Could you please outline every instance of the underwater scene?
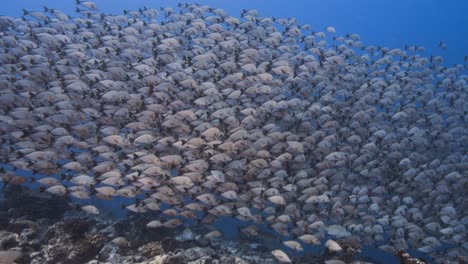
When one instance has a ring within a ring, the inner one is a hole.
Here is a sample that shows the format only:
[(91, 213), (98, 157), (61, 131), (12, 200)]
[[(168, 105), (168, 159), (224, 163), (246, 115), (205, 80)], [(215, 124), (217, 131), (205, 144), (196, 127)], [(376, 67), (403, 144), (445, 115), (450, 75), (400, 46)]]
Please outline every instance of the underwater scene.
[(468, 263), (468, 15), (468, 2), (462, 1), (325, 1), (245, 1), (105, 1), (29, 1), (5, 1), (0, 8), (0, 264), (80, 264), (119, 263), (164, 264), (264, 264), (271, 263), (381, 264)]

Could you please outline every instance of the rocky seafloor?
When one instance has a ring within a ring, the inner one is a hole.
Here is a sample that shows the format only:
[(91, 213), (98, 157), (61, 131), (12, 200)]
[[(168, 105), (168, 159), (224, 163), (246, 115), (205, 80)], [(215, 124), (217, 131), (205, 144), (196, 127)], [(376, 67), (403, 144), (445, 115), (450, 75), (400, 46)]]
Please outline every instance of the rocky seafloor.
[[(120, 220), (106, 215), (89, 215), (73, 207), (69, 200), (34, 191), (26, 190), (19, 187), (8, 188), (0, 200), (0, 264), (17, 263), (45, 264), (50, 263), (96, 263), (165, 263), (218, 263), (222, 264), (259, 263), (278, 263), (269, 250), (254, 243), (235, 242), (222, 239), (208, 239), (203, 236), (202, 230), (186, 228), (169, 229), (165, 228), (150, 230), (145, 227), (149, 216), (140, 214), (132, 214)], [(325, 251), (321, 256), (312, 255), (292, 256), (293, 263), (325, 263), (329, 264), (350, 263), (377, 263), (353, 257), (359, 250), (359, 246), (354, 246), (342, 241), (340, 245), (346, 250), (337, 256)], [(425, 263), (417, 259), (413, 259), (403, 252), (396, 253), (402, 263)]]

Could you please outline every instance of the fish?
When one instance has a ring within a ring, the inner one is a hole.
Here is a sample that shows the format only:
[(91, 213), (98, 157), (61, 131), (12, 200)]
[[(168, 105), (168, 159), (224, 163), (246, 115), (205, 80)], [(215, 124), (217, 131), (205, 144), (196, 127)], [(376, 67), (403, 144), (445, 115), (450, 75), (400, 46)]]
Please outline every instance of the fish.
[[(11, 185), (21, 185), (27, 182), (20, 170), (29, 170), (42, 191), (90, 202), (96, 197), (104, 204), (110, 204), (115, 195), (134, 199), (122, 208), (136, 214), (162, 210), (166, 219), (147, 222), (147, 228), (175, 228), (187, 224), (185, 219), (195, 219), (194, 224), (210, 224), (223, 217), (235, 218), (242, 222), (239, 232), (249, 238), (267, 236), (260, 226), (268, 229), (293, 251), (301, 251), (303, 244), (323, 244), (330, 253), (343, 251), (338, 241), (358, 237), (367, 243), (398, 248), (412, 247), (437, 259), (455, 261), (456, 256), (443, 256), (442, 244), (450, 244), (466, 255), (465, 193), (467, 164), (466, 145), (468, 141), (466, 109), (467, 89), (466, 65), (445, 66), (443, 56), (435, 55), (427, 57), (423, 46), (407, 45), (403, 48), (370, 45), (357, 33), (343, 34), (330, 25), (319, 31), (293, 17), (287, 18), (262, 16), (260, 10), (244, 10), (237, 16), (220, 9), (198, 4), (182, 4), (175, 8), (126, 10), (121, 14), (107, 14), (95, 2), (77, 0), (75, 15), (46, 7), (43, 12), (24, 9), (22, 18), (1, 16), (0, 55), (0, 138), (2, 145), (2, 163), (12, 170), (0, 172), (3, 183), (2, 192)], [(279, 249), (271, 252), (281, 262), (292, 262), (287, 254)], [(101, 209), (88, 203), (80, 209), (96, 215)], [(219, 238), (223, 233), (214, 231), (205, 235), (209, 238)], [(446, 45), (442, 40), (438, 47), (445, 49)]]

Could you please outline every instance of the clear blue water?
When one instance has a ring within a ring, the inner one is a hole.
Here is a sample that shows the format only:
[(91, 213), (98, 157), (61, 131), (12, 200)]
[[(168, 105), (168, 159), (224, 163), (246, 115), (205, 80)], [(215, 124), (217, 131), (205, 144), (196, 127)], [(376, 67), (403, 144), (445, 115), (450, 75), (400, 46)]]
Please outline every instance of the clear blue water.
[[(227, 11), (230, 15), (239, 16), (243, 9), (257, 9), (261, 16), (278, 17), (296, 17), (300, 24), (310, 24), (315, 31), (324, 31), (325, 26), (332, 26), (336, 28), (338, 36), (348, 33), (358, 33), (365, 45), (383, 46), (391, 48), (402, 48), (406, 45), (416, 45), (425, 47), (424, 56), (439, 55), (444, 56), (444, 64), (448, 66), (455, 64), (464, 64), (464, 57), (468, 55), (468, 0), (453, 0), (448, 2), (420, 0), (402, 1), (381, 1), (361, 0), (353, 1), (339, 0), (317, 1), (313, 0), (293, 1), (274, 0), (264, 1), (243, 0), (231, 1), (189, 1), (221, 8)], [(43, 6), (61, 10), (68, 14), (73, 14), (75, 7), (74, 1), (58, 1), (50, 0), (34, 1), (19, 0), (3, 2), (0, 11), (0, 15), (6, 15), (16, 17), (21, 16), (23, 8), (29, 11), (42, 11)], [(145, 0), (123, 1), (95, 0), (101, 11), (114, 14), (121, 13), (123, 9), (134, 10), (144, 6), (151, 7), (176, 7), (177, 1), (153, 1)], [(377, 261), (381, 263), (396, 263), (396, 258), (390, 254), (373, 249), (365, 248), (362, 253), (371, 257), (371, 261)], [(120, 204), (127, 199), (120, 199), (110, 203), (93, 198), (93, 202), (106, 208), (121, 216)], [(233, 229), (231, 234), (228, 227), (237, 222), (232, 219), (221, 219), (215, 224), (225, 231), (226, 238), (235, 238), (237, 233)], [(447, 49), (442, 49), (438, 44), (442, 41), (446, 44)], [(320, 251), (324, 247), (311, 250)]]
[[(468, 5), (468, 1), (462, 0), (439, 1), (435, 0), (384, 0), (380, 1), (368, 0), (288, 0), (239, 0), (231, 1), (201, 0), (199, 1), (181, 1), (181, 2), (206, 4), (215, 7), (223, 9), (233, 16), (239, 16), (243, 9), (257, 9), (261, 16), (282, 17), (296, 17), (300, 24), (310, 24), (315, 31), (323, 31), (325, 26), (334, 26), (337, 30), (337, 34), (356, 33), (360, 35), (362, 42), (366, 45), (386, 46), (392, 48), (402, 48), (406, 45), (416, 45), (425, 47), (426, 51), (423, 55), (442, 55), (447, 66), (464, 63), (464, 57), (468, 55)], [(69, 14), (75, 11), (75, 1), (71, 0), (62, 1), (50, 0), (17, 0), (13, 1), (2, 1), (0, 15), (18, 16), (22, 14), (22, 8), (35, 11), (42, 11), (43, 6), (59, 9)], [(121, 13), (123, 9), (135, 10), (144, 6), (151, 7), (176, 7), (179, 1), (165, 0), (96, 0), (99, 9), (107, 13)], [(439, 47), (440, 40), (448, 47), (444, 50)]]

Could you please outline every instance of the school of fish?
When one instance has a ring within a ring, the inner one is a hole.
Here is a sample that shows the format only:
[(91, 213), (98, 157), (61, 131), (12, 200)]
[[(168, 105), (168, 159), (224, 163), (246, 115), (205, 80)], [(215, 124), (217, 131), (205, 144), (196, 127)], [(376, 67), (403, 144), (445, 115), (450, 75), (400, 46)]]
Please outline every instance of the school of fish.
[[(332, 26), (318, 31), (291, 18), (261, 17), (257, 10), (244, 10), (240, 17), (231, 16), (223, 10), (195, 4), (180, 4), (175, 8), (145, 8), (116, 15), (101, 13), (94, 2), (78, 1), (75, 17), (49, 7), (40, 12), (25, 10), (22, 18), (0, 16), (0, 136), (2, 165), (15, 168), (1, 172), (4, 187), (23, 184), (30, 179), (17, 174), (17, 170), (32, 171), (42, 191), (61, 196), (68, 195), (82, 204), (81, 209), (91, 214), (99, 214), (99, 209), (87, 201), (93, 196), (110, 202), (117, 196), (134, 199), (126, 208), (137, 213), (159, 211), (167, 218), (149, 222), (147, 228), (178, 227), (191, 218), (208, 225), (222, 216), (236, 217), (248, 224), (240, 230), (246, 236), (260, 236), (262, 225), (271, 228), (290, 252), (278, 249), (271, 252), (281, 262), (291, 262), (291, 252), (301, 252), (304, 245), (325, 245), (330, 252), (342, 251), (336, 239), (355, 238), (365, 245), (375, 245), (393, 249), (410, 248), (428, 254), (441, 262), (468, 255), (467, 228), (468, 150), (468, 86), (467, 65), (444, 66), (442, 56), (423, 56), (424, 47), (408, 46), (403, 49), (365, 45), (357, 34), (340, 35)], [(221, 237), (222, 233), (216, 230), (205, 235), (210, 238)]]

